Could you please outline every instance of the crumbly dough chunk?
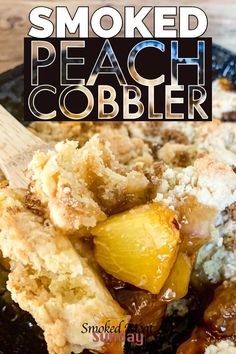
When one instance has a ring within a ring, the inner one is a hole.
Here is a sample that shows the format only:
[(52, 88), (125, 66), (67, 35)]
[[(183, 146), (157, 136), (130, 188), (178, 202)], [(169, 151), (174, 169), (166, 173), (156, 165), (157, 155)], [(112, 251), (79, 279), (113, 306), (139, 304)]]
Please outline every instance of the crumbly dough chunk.
[(44, 332), (50, 354), (68, 354), (72, 352), (79, 353), (86, 348), (101, 351), (104, 345), (101, 341), (94, 343), (92, 333), (81, 333), (83, 323), (87, 323), (92, 326), (99, 325), (104, 325), (107, 319), (114, 321), (119, 324), (123, 319), (126, 324), (129, 318), (111, 296), (97, 273), (88, 262), (86, 257), (79, 254), (79, 241), (76, 250), (70, 241), (52, 226), (48, 220), (34, 213), (26, 207), (24, 201), (26, 191), (13, 191), (9, 189), (0, 190), (0, 247), (4, 256), (10, 258), (11, 270), (7, 286), (11, 293), (14, 300), (19, 304), (21, 308), (31, 313)]
[(189, 195), (195, 196), (200, 203), (215, 208), (219, 213), (232, 203), (236, 201), (236, 175), (232, 167), (223, 163), (206, 156), (195, 161), (194, 165), (181, 169), (175, 169), (167, 167), (163, 174), (162, 181), (159, 187), (156, 199), (160, 201), (161, 200), (169, 204), (175, 205), (178, 200), (180, 200)]
[(220, 121), (215, 119), (211, 122), (188, 122), (188, 124), (181, 122), (165, 122), (153, 123), (149, 122), (145, 123), (144, 122), (135, 124), (129, 126), (131, 136), (142, 139), (151, 145), (152, 150), (156, 151), (157, 158), (163, 160), (168, 166), (175, 167), (183, 167), (192, 166), (195, 160), (201, 157), (209, 155), (214, 159), (231, 165), (236, 165), (236, 123), (223, 123)]
[(130, 137), (128, 127), (125, 123), (110, 123), (74, 122), (32, 122), (29, 128), (32, 132), (43, 140), (53, 145), (58, 142), (66, 140), (66, 139), (78, 141), (81, 148), (94, 134), (99, 133), (101, 138), (102, 138), (109, 142), (112, 151), (118, 161), (123, 164), (133, 166), (138, 163), (146, 167), (151, 165), (153, 162), (153, 158), (150, 150), (147, 144), (141, 139), (137, 137)]
[(40, 203), (48, 208), (50, 217), (54, 224), (65, 232), (77, 232), (86, 228), (95, 226), (97, 222), (105, 219), (107, 214), (113, 214), (138, 204), (146, 202), (150, 196), (151, 183), (142, 171), (130, 170), (116, 160), (109, 143), (97, 135), (94, 135), (82, 148), (78, 149), (78, 143), (74, 141), (68, 141), (57, 144), (54, 151), (50, 151), (46, 153), (40, 152), (36, 152), (29, 166), (32, 181), (28, 201), (40, 201)]
[(230, 165), (236, 164), (236, 127), (235, 123), (223, 123), (217, 120), (213, 120), (212, 122), (198, 124), (194, 122), (193, 128), (195, 131), (195, 135), (192, 141), (198, 154), (197, 156), (210, 155), (210, 157), (214, 159)]
[[(229, 279), (236, 274), (236, 221), (232, 219), (235, 217), (234, 211), (236, 198), (236, 175), (232, 166), (212, 159), (209, 155), (195, 161), (194, 165), (181, 169), (167, 167), (163, 174), (162, 183), (159, 185), (156, 200), (165, 202), (170, 206), (178, 209), (178, 203), (183, 201), (189, 196), (193, 196), (197, 198), (198, 202), (215, 209), (216, 213), (216, 217), (209, 229), (211, 240), (205, 245), (200, 250), (197, 257), (194, 271), (203, 282), (207, 282), (218, 283), (226, 279)], [(198, 222), (200, 231), (202, 225), (208, 219), (207, 211)], [(228, 213), (225, 212), (228, 208)]]
[(232, 341), (228, 340), (224, 340), (220, 341), (207, 347), (205, 351), (205, 354), (236, 354), (236, 349), (235, 345)]
[(236, 175), (232, 167), (221, 162), (215, 161), (210, 158), (206, 157), (201, 159), (196, 160), (194, 167), (199, 175), (197, 185), (196, 191), (192, 192), (197, 196), (198, 201), (204, 204), (215, 207), (219, 211), (221, 211), (231, 204), (236, 201)]

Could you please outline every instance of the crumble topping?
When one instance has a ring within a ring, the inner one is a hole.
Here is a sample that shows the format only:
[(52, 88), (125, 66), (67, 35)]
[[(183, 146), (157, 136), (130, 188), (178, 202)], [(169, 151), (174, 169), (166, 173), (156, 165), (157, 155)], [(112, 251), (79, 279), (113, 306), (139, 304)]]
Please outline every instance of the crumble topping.
[(47, 142), (53, 145), (66, 139), (71, 140), (79, 140), (79, 146), (81, 147), (91, 138), (96, 134), (99, 134), (101, 138), (110, 143), (110, 147), (117, 160), (122, 164), (134, 166), (137, 162), (147, 167), (153, 163), (152, 155), (148, 145), (140, 137), (130, 137), (128, 126), (128, 124), (114, 123), (98, 123), (98, 124), (90, 122), (45, 122), (41, 124), (43, 122), (34, 122), (30, 124), (29, 129), (36, 135)]
[[(33, 181), (27, 199), (36, 201), (35, 209), (40, 201), (49, 212), (54, 224), (68, 233), (76, 232), (84, 236), (88, 229), (111, 214), (128, 209), (135, 205), (144, 203), (154, 197), (155, 200), (164, 202), (174, 209), (178, 206), (179, 202), (190, 196), (197, 198), (198, 202), (216, 209), (217, 213), (215, 224), (211, 226), (210, 240), (200, 251), (196, 261), (195, 270), (200, 273), (203, 280), (215, 283), (229, 278), (234, 274), (236, 265), (235, 246), (235, 238), (236, 226), (229, 228), (229, 222), (219, 222), (220, 216), (227, 207), (231, 208), (236, 199), (236, 176), (232, 167), (235, 163), (236, 130), (233, 123), (224, 123), (214, 120), (209, 123), (192, 123), (170, 122), (149, 124), (145, 123), (127, 123), (119, 124), (112, 130), (110, 124), (95, 127), (89, 123), (90, 133), (100, 130), (100, 135), (95, 135), (79, 150), (76, 142), (59, 143), (56, 147), (56, 152), (44, 153), (36, 153), (30, 167)], [(136, 149), (136, 155), (132, 155), (122, 154), (123, 144), (127, 138), (130, 142), (131, 146), (136, 139), (143, 142), (142, 149)], [(84, 123), (75, 123), (75, 127), (80, 130), (82, 142), (87, 140), (89, 130), (86, 123), (84, 128), (78, 128)], [(148, 147), (155, 140), (157, 147), (156, 156), (152, 156)], [(145, 151), (149, 154), (150, 160), (140, 161)], [(53, 168), (58, 181), (48, 182), (52, 177)], [(58, 123), (62, 130), (70, 123)], [(79, 178), (71, 178), (70, 170)], [(67, 158), (69, 162), (66, 168), (63, 164)], [(89, 170), (92, 171), (92, 184)], [(87, 209), (80, 206), (87, 205)], [(231, 212), (229, 220), (233, 217)], [(151, 160), (155, 161), (150, 165)], [(66, 155), (64, 159), (60, 157)]]
[(229, 205), (233, 203), (236, 199), (236, 176), (231, 167), (231, 166), (225, 164), (214, 160), (206, 156), (195, 161), (193, 166), (189, 166), (183, 169), (167, 167), (163, 174), (162, 182), (158, 190), (156, 198), (158, 201), (162, 200), (169, 204), (172, 204), (188, 195), (194, 195), (200, 203), (214, 208), (219, 212), (225, 209)]
[(150, 199), (153, 184), (148, 180), (143, 171), (132, 169), (118, 162), (112, 152), (110, 143), (98, 135), (94, 135), (81, 149), (78, 149), (77, 142), (71, 141), (59, 143), (55, 146), (55, 151), (43, 152), (36, 152), (29, 166), (32, 181), (29, 191), (30, 195), (29, 200), (33, 198), (40, 201), (44, 207), (48, 209), (49, 215), (55, 226), (60, 228), (69, 233), (82, 231), (86, 228), (93, 227), (96, 223), (105, 219), (106, 215), (113, 214), (136, 205), (144, 203)]
[(0, 190), (0, 227), (1, 231), (0, 244), (4, 257), (9, 257), (11, 270), (7, 284), (13, 298), (19, 304), (21, 308), (31, 313), (44, 332), (50, 353), (59, 353), (68, 354), (72, 352), (80, 353), (84, 348), (101, 350), (103, 342), (94, 342), (91, 333), (81, 333), (82, 323), (87, 322), (92, 325), (103, 324), (108, 319), (127, 322), (129, 318), (110, 294), (97, 272), (88, 260), (85, 252), (77, 239), (76, 249), (69, 239), (53, 227), (50, 221), (32, 212), (24, 203), (25, 190), (14, 191), (10, 189)]
[(236, 349), (235, 345), (232, 341), (228, 340), (224, 340), (220, 341), (207, 347), (205, 351), (205, 354), (236, 354)]
[[(117, 319), (128, 318), (117, 302), (113, 299), (100, 278), (98, 266), (91, 251), (84, 246), (81, 237), (90, 236), (90, 230), (98, 223), (105, 220), (110, 216), (154, 200), (163, 202), (176, 211), (190, 198), (203, 206), (203, 211), (197, 213), (193, 225), (182, 225), (182, 230), (186, 228), (194, 232), (207, 232), (206, 244), (201, 247), (196, 258), (192, 278), (193, 283), (197, 277), (200, 282), (217, 284), (236, 275), (236, 268), (236, 126), (231, 122), (225, 122), (228, 114), (232, 118), (236, 111), (236, 94), (218, 80), (213, 86), (213, 110), (215, 119), (211, 122), (157, 122), (105, 123), (98, 124), (90, 122), (33, 122), (28, 129), (53, 146), (50, 152), (36, 152), (28, 168), (31, 182), (27, 191), (14, 191), (6, 187), (8, 182), (2, 181), (0, 187), (0, 227), (1, 231), (0, 246), (4, 256), (10, 258), (10, 271), (8, 285), (14, 299), (24, 309), (32, 314), (38, 323), (43, 328), (50, 353), (61, 353), (80, 352), (85, 348), (103, 351), (102, 343), (96, 345), (89, 336), (79, 336), (82, 321), (98, 322), (92, 316), (98, 312), (99, 322), (111, 317)], [(205, 353), (234, 353), (235, 348), (230, 341), (224, 340), (208, 346)], [(186, 300), (182, 299), (167, 306), (167, 311), (170, 315), (179, 308), (179, 312), (185, 314), (188, 309)], [(215, 210), (213, 221), (208, 214), (208, 210)], [(5, 176), (0, 176), (0, 182)]]

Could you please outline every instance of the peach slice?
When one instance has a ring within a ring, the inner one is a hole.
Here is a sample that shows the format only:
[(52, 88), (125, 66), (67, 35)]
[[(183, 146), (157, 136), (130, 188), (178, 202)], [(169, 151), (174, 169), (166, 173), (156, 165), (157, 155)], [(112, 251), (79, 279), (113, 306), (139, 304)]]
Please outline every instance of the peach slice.
[(161, 292), (162, 294), (161, 298), (166, 301), (178, 300), (182, 298), (187, 295), (189, 285), (192, 268), (192, 263), (189, 257), (184, 253), (180, 252), (177, 257), (176, 261), (164, 286)]
[(179, 226), (174, 211), (161, 203), (153, 202), (110, 217), (105, 221), (98, 224), (92, 231), (94, 238), (96, 260), (106, 272), (121, 280), (129, 283), (139, 288), (147, 290), (154, 294), (158, 294), (165, 282), (176, 259), (180, 237), (179, 234)]

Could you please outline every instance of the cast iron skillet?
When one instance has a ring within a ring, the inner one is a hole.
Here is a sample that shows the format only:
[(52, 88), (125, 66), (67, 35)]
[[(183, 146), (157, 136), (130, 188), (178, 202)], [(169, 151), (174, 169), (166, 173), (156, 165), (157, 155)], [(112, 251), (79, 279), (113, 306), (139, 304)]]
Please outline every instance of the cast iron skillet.
[[(22, 310), (10, 300), (10, 294), (5, 291), (5, 281), (7, 277), (7, 272), (0, 267), (0, 354), (47, 354), (46, 344), (43, 338), (43, 334), (30, 315)], [(174, 354), (178, 346), (189, 337), (194, 327), (200, 323), (205, 305), (194, 290), (191, 288), (187, 297), (189, 304), (190, 311), (185, 315), (180, 317), (175, 311), (171, 317), (164, 319), (157, 338), (153, 341), (145, 343), (142, 347), (136, 347), (134, 348), (127, 344), (125, 349), (127, 354)], [(23, 114), (24, 74), (23, 65), (20, 65), (15, 68), (4, 73), (0, 74), (0, 103), (16, 117), (23, 124), (29, 124), (23, 120)], [(236, 55), (229, 51), (217, 45), (213, 45), (213, 57), (212, 78), (226, 78), (230, 80), (236, 89)], [(209, 296), (208, 298), (204, 288), (204, 299), (206, 303), (211, 296), (211, 291), (207, 292)], [(226, 120), (236, 120), (236, 114), (226, 117)]]

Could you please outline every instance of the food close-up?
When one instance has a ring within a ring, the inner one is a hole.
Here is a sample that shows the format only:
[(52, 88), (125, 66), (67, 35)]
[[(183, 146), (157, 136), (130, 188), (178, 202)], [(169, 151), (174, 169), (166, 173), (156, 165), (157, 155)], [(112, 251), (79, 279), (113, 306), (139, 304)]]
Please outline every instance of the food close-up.
[(23, 102), (27, 103), (24, 93), (23, 65), (0, 75), (0, 304), (0, 354), (228, 354), (236, 354), (236, 56), (234, 52), (212, 43), (212, 119), (204, 121), (163, 120), (77, 121), (24, 119)]
[[(221, 346), (226, 353), (235, 352), (236, 310), (235, 306), (236, 272), (235, 241), (236, 223), (236, 128), (235, 123), (222, 120), (223, 115), (236, 110), (236, 93), (225, 86), (225, 82), (218, 80), (215, 84), (215, 109), (217, 118), (208, 123), (100, 123), (47, 122), (31, 123), (28, 129), (50, 145), (49, 151), (35, 152), (26, 172), (30, 181), (27, 188), (11, 188), (3, 175), (0, 193), (0, 225), (2, 322), (7, 315), (10, 321), (26, 321), (25, 316), (15, 303), (30, 314), (43, 331), (49, 353), (78, 353), (86, 349), (106, 353), (123, 353), (122, 343), (93, 343), (91, 333), (80, 333), (83, 323), (104, 325), (108, 319), (114, 326), (122, 322), (122, 331), (129, 331), (134, 325), (149, 329), (144, 347), (151, 353), (155, 353), (155, 341), (164, 354), (173, 347), (180, 353), (198, 353), (215, 353)], [(169, 326), (168, 334), (177, 337), (165, 350), (166, 332)], [(138, 346), (132, 345), (129, 352), (142, 352)], [(172, 317), (180, 328), (171, 328)], [(230, 108), (222, 100), (222, 95), (230, 101)], [(28, 328), (37, 326), (28, 320)], [(184, 333), (178, 333), (182, 325)]]

